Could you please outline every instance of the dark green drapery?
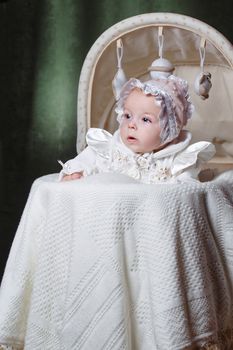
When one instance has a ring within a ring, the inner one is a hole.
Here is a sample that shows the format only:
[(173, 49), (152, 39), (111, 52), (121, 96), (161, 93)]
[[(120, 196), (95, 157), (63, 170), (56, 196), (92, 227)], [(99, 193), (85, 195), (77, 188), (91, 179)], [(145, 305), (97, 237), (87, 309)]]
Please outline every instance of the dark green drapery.
[(185, 14), (205, 21), (219, 30), (231, 41), (233, 40), (231, 1), (165, 0), (101, 0), (97, 1), (73, 0), (0, 0), (0, 40), (1, 44), (0, 59), (0, 113), (1, 117), (0, 136), (0, 246), (1, 250), (0, 273), (2, 274), (6, 260), (32, 181), (41, 175), (60, 171), (56, 160), (61, 159), (65, 160), (75, 155), (76, 130), (76, 100), (79, 75), (82, 64), (89, 49), (93, 43), (104, 30), (122, 19), (142, 13), (153, 12), (173, 12)]

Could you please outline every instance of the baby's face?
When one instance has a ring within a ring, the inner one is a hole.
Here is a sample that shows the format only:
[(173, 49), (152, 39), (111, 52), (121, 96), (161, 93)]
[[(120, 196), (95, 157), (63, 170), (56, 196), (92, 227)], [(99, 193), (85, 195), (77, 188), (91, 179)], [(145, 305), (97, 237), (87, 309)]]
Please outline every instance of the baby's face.
[(160, 135), (159, 114), (161, 109), (160, 106), (156, 105), (156, 101), (154, 96), (146, 95), (139, 89), (134, 89), (129, 95), (126, 100), (124, 106), (124, 114), (121, 121), (120, 126), (120, 135), (123, 142), (126, 146), (136, 153), (145, 153), (160, 149), (161, 147), (160, 139)]

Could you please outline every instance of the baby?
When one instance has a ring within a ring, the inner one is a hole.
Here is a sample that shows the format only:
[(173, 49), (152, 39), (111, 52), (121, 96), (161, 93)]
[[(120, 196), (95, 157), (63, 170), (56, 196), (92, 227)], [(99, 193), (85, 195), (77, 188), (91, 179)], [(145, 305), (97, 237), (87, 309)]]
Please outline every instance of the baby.
[(128, 81), (121, 90), (116, 110), (119, 129), (112, 135), (105, 130), (94, 128), (89, 129), (86, 136), (87, 148), (76, 157), (64, 164), (59, 176), (60, 180), (64, 181), (77, 179), (101, 172), (117, 172), (131, 177), (144, 183), (157, 183), (178, 182), (193, 179), (197, 179), (201, 164), (211, 159), (215, 152), (214, 146), (209, 142), (200, 142), (190, 145), (191, 133), (183, 129), (193, 112), (193, 106), (189, 99), (187, 81), (171, 74), (169, 77), (150, 80), (144, 83), (137, 79), (133, 78)]

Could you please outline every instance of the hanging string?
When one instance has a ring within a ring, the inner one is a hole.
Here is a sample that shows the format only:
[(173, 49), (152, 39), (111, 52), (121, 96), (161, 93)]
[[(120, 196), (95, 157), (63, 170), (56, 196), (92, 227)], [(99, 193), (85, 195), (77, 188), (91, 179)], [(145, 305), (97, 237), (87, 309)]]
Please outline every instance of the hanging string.
[(159, 53), (159, 57), (162, 58), (163, 58), (163, 52), (164, 38), (163, 31), (163, 27), (159, 27), (158, 30), (158, 39)]
[(201, 72), (204, 72), (204, 65), (205, 59), (205, 55), (206, 49), (205, 51), (206, 43), (206, 39), (202, 37), (200, 43), (199, 51), (200, 55), (200, 64)]
[(117, 59), (117, 68), (121, 68), (121, 63), (123, 55), (123, 44), (121, 39), (119, 39), (118, 38), (116, 47)]

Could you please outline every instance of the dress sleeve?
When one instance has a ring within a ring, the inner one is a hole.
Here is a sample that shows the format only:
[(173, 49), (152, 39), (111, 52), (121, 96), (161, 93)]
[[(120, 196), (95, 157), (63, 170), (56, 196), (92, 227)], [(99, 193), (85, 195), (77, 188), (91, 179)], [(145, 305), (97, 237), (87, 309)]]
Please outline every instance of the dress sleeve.
[(74, 158), (68, 161), (64, 164), (62, 164), (62, 169), (59, 174), (59, 182), (64, 175), (69, 175), (75, 172), (83, 172), (83, 175), (86, 176), (90, 175), (94, 172), (98, 172), (97, 165), (97, 159), (98, 155), (107, 158), (109, 152), (109, 148), (110, 140), (112, 139), (112, 135), (108, 132), (104, 130), (96, 128), (92, 128), (88, 130), (86, 137), (87, 147), (81, 153)]
[(193, 144), (189, 146), (183, 151), (177, 154), (174, 159), (172, 164), (171, 171), (172, 175), (178, 179), (182, 180), (191, 179), (197, 179), (199, 173), (201, 169), (201, 165), (211, 159), (214, 155), (216, 151), (215, 147), (211, 142), (202, 141)]
[(112, 139), (112, 134), (105, 130), (97, 128), (92, 128), (88, 130), (86, 137), (86, 141), (88, 146), (94, 151), (98, 154), (103, 156), (106, 157), (109, 153), (110, 142)]
[(69, 160), (64, 164), (62, 164), (62, 169), (59, 174), (59, 181), (61, 180), (64, 175), (68, 175), (72, 174), (76, 172), (83, 172), (84, 176), (90, 175), (92, 172), (95, 166), (95, 161), (96, 157), (95, 153), (90, 147), (86, 147), (81, 153), (74, 158), (70, 160)]

